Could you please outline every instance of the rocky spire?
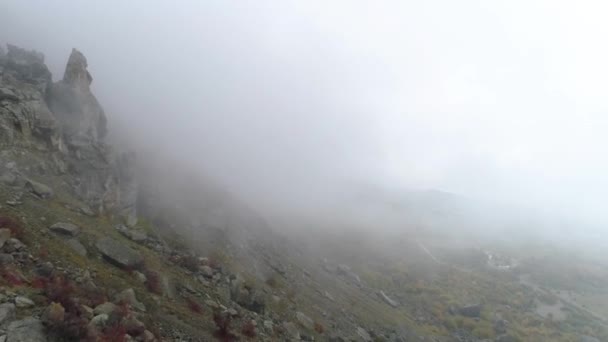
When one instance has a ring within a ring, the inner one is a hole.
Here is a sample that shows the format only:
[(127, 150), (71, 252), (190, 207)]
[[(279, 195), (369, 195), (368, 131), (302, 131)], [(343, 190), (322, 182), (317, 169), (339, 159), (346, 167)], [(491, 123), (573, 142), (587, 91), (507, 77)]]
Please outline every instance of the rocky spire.
[(81, 52), (74, 48), (72, 51), (67, 63), (66, 68), (63, 79), (63, 82), (72, 86), (73, 87), (80, 88), (87, 91), (91, 91), (89, 87), (93, 79), (87, 69), (88, 64), (85, 56)]
[(51, 86), (48, 98), (49, 106), (64, 128), (64, 133), (67, 144), (77, 145), (81, 146), (83, 142), (90, 141), (94, 142), (103, 139), (106, 133), (106, 120), (105, 113), (90, 89), (92, 78), (87, 69), (88, 64), (84, 55), (76, 49), (73, 49), (67, 63), (64, 75), (63, 80), (55, 83)]

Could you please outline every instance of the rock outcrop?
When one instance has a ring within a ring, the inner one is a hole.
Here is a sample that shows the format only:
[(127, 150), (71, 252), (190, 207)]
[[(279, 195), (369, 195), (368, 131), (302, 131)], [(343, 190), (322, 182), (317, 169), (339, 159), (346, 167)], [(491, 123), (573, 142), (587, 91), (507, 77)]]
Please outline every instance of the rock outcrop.
[[(0, 52), (0, 152), (4, 151), (0, 158), (0, 182), (20, 186), (42, 199), (49, 199), (55, 193), (53, 187), (32, 180), (25, 164), (37, 164), (44, 172), (64, 177), (63, 182), (69, 184), (71, 191), (97, 213), (107, 213), (123, 217), (125, 224), (134, 225), (137, 221), (137, 181), (134, 175), (135, 157), (133, 153), (116, 153), (104, 140), (107, 131), (105, 112), (90, 89), (92, 77), (88, 70), (87, 60), (80, 51), (73, 49), (66, 66), (63, 79), (53, 84), (50, 72), (44, 63), (44, 55), (35, 51), (28, 51), (9, 44), (6, 53)], [(43, 152), (38, 158), (28, 153), (25, 163), (14, 164), (15, 156), (10, 156), (20, 148), (25, 148)], [(10, 205), (18, 205), (20, 201), (14, 200)]]

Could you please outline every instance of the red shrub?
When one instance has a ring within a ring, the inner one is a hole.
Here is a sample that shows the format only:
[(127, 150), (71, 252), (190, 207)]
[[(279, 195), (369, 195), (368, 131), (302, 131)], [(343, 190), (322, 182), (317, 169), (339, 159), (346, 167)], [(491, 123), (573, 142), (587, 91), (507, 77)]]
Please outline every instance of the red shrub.
[(118, 323), (106, 326), (102, 334), (96, 341), (103, 342), (124, 342), (126, 339), (126, 334), (127, 334), (126, 330), (123, 326)]
[(232, 342), (237, 340), (236, 336), (230, 331), (231, 318), (230, 315), (223, 314), (216, 312), (213, 317), (214, 322), (217, 328), (218, 329), (214, 332), (214, 336), (218, 339), (223, 342)]
[(145, 270), (144, 275), (146, 276), (146, 280), (145, 284), (147, 289), (151, 292), (157, 294), (162, 294), (162, 289), (160, 276), (158, 272), (153, 271), (149, 270)]
[(0, 228), (6, 228), (10, 230), (11, 232), (12, 237), (14, 237), (18, 239), (22, 239), (24, 235), (24, 229), (20, 221), (10, 217), (4, 216), (0, 216)]
[(255, 338), (256, 336), (256, 328), (253, 322), (253, 321), (250, 320), (243, 325), (241, 330), (242, 334), (250, 338)]
[(321, 323), (317, 322), (315, 322), (314, 325), (314, 329), (317, 333), (322, 334), (324, 333), (325, 329), (325, 328)]
[(45, 284), (43, 281), (44, 289), (44, 293), (49, 300), (49, 301), (59, 303), (65, 308), (67, 312), (74, 311), (76, 310), (77, 305), (74, 294), (75, 288), (69, 280), (62, 276), (57, 276), (48, 279)]
[(180, 259), (180, 265), (185, 268), (192, 272), (194, 272), (198, 271), (199, 267), (201, 264), (197, 258), (193, 256), (185, 256)]
[(41, 247), (38, 252), (38, 257), (42, 259), (46, 259), (49, 255), (48, 249), (44, 247)]
[(203, 310), (201, 305), (194, 300), (190, 298), (187, 298), (187, 304), (189, 309), (194, 312), (200, 314), (202, 314)]
[(0, 276), (11, 286), (19, 286), (24, 284), (25, 280), (20, 273), (14, 270), (4, 267), (3, 266), (0, 270)]
[(48, 278), (42, 277), (37, 277), (30, 282), (30, 286), (33, 288), (38, 289), (43, 289), (47, 286)]

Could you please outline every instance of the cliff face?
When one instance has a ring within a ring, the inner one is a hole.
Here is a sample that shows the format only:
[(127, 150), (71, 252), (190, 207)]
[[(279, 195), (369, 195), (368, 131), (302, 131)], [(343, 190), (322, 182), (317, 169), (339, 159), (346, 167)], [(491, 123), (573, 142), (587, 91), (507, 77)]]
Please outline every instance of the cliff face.
[[(89, 207), (84, 210), (122, 216), (127, 224), (136, 224), (136, 208), (137, 184), (133, 173), (134, 154), (114, 153), (104, 139), (106, 132), (106, 115), (90, 88), (92, 77), (87, 69), (87, 60), (80, 51), (73, 49), (68, 61), (63, 79), (53, 83), (51, 74), (44, 62), (44, 56), (38, 52), (25, 50), (9, 44), (7, 52), (0, 52), (0, 144), (4, 178), (17, 186), (25, 186), (32, 175), (31, 168), (43, 169), (51, 176), (55, 176), (62, 191), (74, 193)], [(33, 150), (39, 153), (17, 153), (21, 150)], [(17, 157), (24, 160), (15, 164)], [(13, 166), (6, 169), (6, 163)]]

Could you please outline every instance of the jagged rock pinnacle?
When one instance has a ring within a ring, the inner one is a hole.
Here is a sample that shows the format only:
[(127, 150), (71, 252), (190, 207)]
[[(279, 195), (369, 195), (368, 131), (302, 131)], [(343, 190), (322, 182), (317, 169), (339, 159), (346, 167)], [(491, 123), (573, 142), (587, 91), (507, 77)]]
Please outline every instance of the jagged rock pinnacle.
[(84, 141), (99, 141), (106, 135), (106, 120), (105, 113), (90, 89), (92, 78), (87, 69), (88, 64), (84, 55), (76, 49), (73, 49), (67, 63), (64, 75), (63, 80), (55, 83), (51, 86), (48, 98), (49, 106), (59, 121), (62, 123), (68, 144), (71, 142), (80, 145)]
[(88, 66), (86, 58), (79, 50), (73, 48), (67, 63), (63, 79), (63, 83), (64, 82), (72, 86), (88, 90), (90, 85), (92, 81), (92, 77), (87, 69)]

